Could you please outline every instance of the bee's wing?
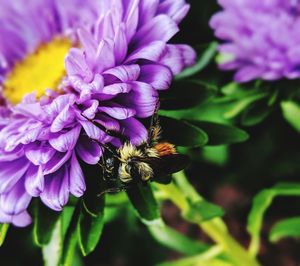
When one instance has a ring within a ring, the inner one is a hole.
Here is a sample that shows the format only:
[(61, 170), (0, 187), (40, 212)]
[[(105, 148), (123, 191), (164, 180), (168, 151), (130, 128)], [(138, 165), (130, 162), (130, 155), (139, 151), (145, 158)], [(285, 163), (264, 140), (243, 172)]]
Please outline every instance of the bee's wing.
[(176, 154), (178, 153), (174, 154), (171, 154), (157, 158), (152, 157), (144, 158), (143, 157), (142, 161), (147, 163), (150, 165), (154, 172), (154, 177), (155, 175), (154, 181), (156, 181), (156, 178), (161, 179), (159, 178), (166, 177), (181, 170), (182, 170), (187, 167), (190, 161), (188, 156), (181, 154)]

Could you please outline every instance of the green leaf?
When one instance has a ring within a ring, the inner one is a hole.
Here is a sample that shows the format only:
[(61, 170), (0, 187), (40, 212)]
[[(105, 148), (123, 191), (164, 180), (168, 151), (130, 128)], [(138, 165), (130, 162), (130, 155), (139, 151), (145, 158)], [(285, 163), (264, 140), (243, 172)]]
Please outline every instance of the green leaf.
[(296, 102), (288, 101), (283, 101), (282, 103), (281, 101), (281, 106), (283, 113), (283, 115), (287, 122), (289, 122), (291, 126), (299, 132), (300, 132), (300, 107)]
[(229, 147), (226, 145), (221, 145), (219, 146), (207, 146), (203, 147), (202, 151), (202, 155), (204, 159), (206, 162), (220, 166), (225, 166), (227, 163), (229, 159)]
[(279, 222), (275, 224), (270, 233), (270, 241), (272, 242), (276, 242), (283, 238), (290, 237), (295, 237), (299, 238), (300, 236), (300, 217), (294, 217)]
[(224, 117), (227, 119), (229, 119), (233, 118), (238, 115), (243, 111), (249, 106), (253, 103), (264, 98), (268, 96), (268, 93), (263, 92), (259, 93), (253, 92), (252, 94), (247, 96), (245, 95), (239, 100), (228, 110), (224, 113)]
[(296, 183), (279, 183), (273, 187), (262, 191), (255, 196), (253, 203), (252, 208), (248, 217), (247, 229), (252, 238), (250, 246), (250, 252), (256, 255), (259, 248), (260, 238), (260, 232), (262, 227), (263, 219), (265, 213), (268, 208), (272, 203), (275, 197), (280, 196), (300, 196), (300, 184)]
[(53, 231), (51, 235), (51, 238), (48, 244), (42, 246), (42, 250), (43, 256), (45, 263), (46, 266), (61, 265), (65, 265), (61, 263), (60, 262), (61, 258), (64, 247), (64, 240), (71, 221), (72, 216), (74, 211), (74, 207), (72, 206), (65, 206), (63, 210), (60, 214), (59, 218), (56, 222)]
[(189, 123), (194, 125), (206, 132), (209, 138), (208, 145), (217, 145), (235, 143), (246, 141), (249, 137), (249, 136), (245, 131), (240, 129), (233, 126), (205, 121), (194, 121), (188, 120)]
[(209, 64), (216, 54), (218, 45), (216, 42), (213, 42), (206, 46), (204, 51), (199, 58), (194, 66), (191, 67), (186, 69), (174, 78), (178, 80), (186, 78), (194, 75), (198, 73), (202, 70)]
[(230, 82), (232, 83), (226, 84), (223, 88), (222, 86), (221, 91), (224, 95), (228, 96), (233, 95), (240, 94), (241, 89), (240, 85), (234, 82)]
[(104, 208), (105, 202), (104, 197), (101, 197), (101, 202), (97, 201), (99, 205), (98, 212), (97, 214), (91, 214), (86, 207), (83, 201), (81, 211), (79, 218), (78, 229), (78, 235), (79, 245), (83, 255), (86, 256), (92, 252), (96, 247), (100, 239), (102, 232), (104, 224)]
[[(90, 171), (93, 171), (93, 175), (89, 174), (85, 175), (91, 177), (86, 181), (87, 189), (83, 199), (84, 203), (84, 207), (88, 213), (93, 216), (98, 216), (98, 214), (103, 212), (103, 197), (100, 197), (99, 195), (101, 191), (101, 188), (105, 189), (106, 185), (104, 183), (102, 175), (102, 169), (97, 166), (91, 166)], [(86, 169), (85, 172), (87, 172)]]
[(104, 196), (100, 196), (96, 194), (89, 190), (90, 193), (88, 194), (87, 192), (83, 199), (83, 205), (87, 213), (91, 214), (90, 215), (95, 217), (103, 213), (103, 208)]
[(59, 265), (59, 262), (61, 254), (62, 247), (61, 230), (61, 219), (59, 219), (56, 223), (52, 233), (51, 238), (48, 244), (43, 246), (42, 247), (42, 252), (44, 263), (45, 266), (55, 266)]
[(193, 202), (190, 202), (190, 207), (187, 212), (183, 213), (183, 216), (188, 220), (194, 223), (202, 223), (202, 222), (210, 220), (217, 217), (222, 217), (224, 214), (224, 210), (220, 207), (207, 201), (203, 200), (199, 201)]
[(34, 215), (33, 213), (34, 218), (33, 237), (34, 241), (37, 245), (41, 247), (48, 244), (50, 241), (53, 231), (58, 220), (60, 216), (60, 213), (52, 210), (39, 201), (37, 201), (36, 203), (35, 201), (34, 211)]
[(5, 240), (6, 236), (7, 233), (9, 228), (9, 224), (0, 224), (0, 247), (2, 246)]
[(232, 106), (232, 103), (216, 103), (215, 100), (214, 101), (207, 103), (201, 105), (191, 109), (179, 110), (173, 111), (175, 110), (159, 110), (159, 114), (162, 116), (170, 117), (178, 120), (183, 119), (189, 120), (204, 121), (210, 121), (220, 123), (225, 123), (229, 121), (225, 119), (223, 114), (228, 110), (229, 106)]
[(105, 210), (104, 220), (104, 224), (107, 224), (114, 221), (118, 218), (119, 218), (121, 214), (120, 209), (121, 208), (115, 207), (106, 207)]
[(148, 183), (140, 183), (132, 185), (127, 191), (127, 194), (130, 201), (135, 209), (142, 220), (147, 221), (152, 221), (157, 219), (160, 218), (160, 214), (158, 205), (154, 197), (152, 189), (150, 184)]
[(66, 234), (72, 220), (73, 215), (75, 210), (75, 207), (65, 206), (61, 214), (60, 220), (61, 222), (61, 239), (64, 240)]
[(193, 107), (201, 104), (208, 101), (213, 98), (213, 96), (217, 94), (217, 89), (199, 81), (190, 80), (192, 81), (182, 81), (174, 82), (169, 90), (161, 91), (160, 96), (161, 102), (160, 109), (171, 110), (185, 109)]
[(163, 137), (172, 143), (178, 146), (191, 147), (200, 147), (205, 145), (208, 141), (208, 136), (204, 131), (197, 127), (186, 121), (178, 120), (168, 117), (160, 116), (160, 121), (163, 131)]
[(60, 261), (60, 265), (63, 266), (72, 266), (73, 258), (75, 253), (75, 249), (77, 248), (78, 237), (77, 230), (79, 219), (81, 207), (81, 202), (78, 202), (76, 206), (72, 216), (70, 218), (70, 212), (66, 213), (62, 217), (62, 235), (65, 234), (65, 237), (62, 237), (63, 241), (62, 249), (62, 253)]
[(206, 251), (210, 247), (206, 244), (191, 239), (169, 227), (161, 220), (163, 219), (158, 219), (151, 222), (145, 223), (152, 235), (158, 242), (167, 247), (177, 251), (185, 255), (194, 255)]
[(119, 207), (123, 205), (127, 205), (128, 203), (128, 198), (125, 192), (118, 192), (120, 193), (109, 194), (109, 193), (105, 195), (105, 202), (106, 202), (105, 206), (108, 207)]
[(267, 105), (265, 101), (257, 101), (259, 102), (255, 103), (247, 108), (243, 113), (242, 115), (241, 122), (243, 126), (252, 126), (256, 125), (260, 123), (267, 118), (270, 113), (271, 113), (272, 109)]

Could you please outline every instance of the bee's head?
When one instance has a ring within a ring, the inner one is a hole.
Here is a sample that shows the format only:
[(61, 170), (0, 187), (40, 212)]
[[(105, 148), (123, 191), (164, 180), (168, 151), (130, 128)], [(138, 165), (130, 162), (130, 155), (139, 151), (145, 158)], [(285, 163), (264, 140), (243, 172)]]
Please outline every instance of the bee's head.
[(119, 163), (119, 162), (115, 157), (111, 156), (112, 157), (106, 157), (104, 163), (105, 170), (105, 174), (104, 178), (111, 181), (116, 179), (117, 177), (117, 170)]

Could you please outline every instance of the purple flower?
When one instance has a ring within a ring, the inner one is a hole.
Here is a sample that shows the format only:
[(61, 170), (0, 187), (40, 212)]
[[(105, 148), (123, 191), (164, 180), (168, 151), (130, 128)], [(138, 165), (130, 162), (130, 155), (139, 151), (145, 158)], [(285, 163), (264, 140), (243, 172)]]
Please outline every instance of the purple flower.
[(177, 25), (187, 13), (189, 6), (182, 0), (139, 0), (126, 1), (118, 0), (78, 1), (65, 0), (31, 1), (25, 5), (22, 0), (8, 2), (0, 0), (0, 24), (5, 26), (0, 29), (0, 49), (0, 222), (11, 222), (18, 226), (26, 226), (31, 220), (26, 210), (33, 197), (40, 197), (44, 204), (59, 212), (68, 201), (70, 193), (78, 198), (85, 192), (85, 182), (79, 159), (88, 164), (97, 164), (103, 153), (103, 144), (110, 143), (118, 147), (122, 144), (120, 139), (110, 136), (103, 128), (121, 133), (136, 146), (147, 139), (147, 131), (140, 119), (150, 117), (153, 113), (158, 100), (158, 90), (163, 90), (169, 87), (172, 77), (195, 60), (195, 53), (189, 46), (166, 44), (178, 31)]
[(239, 82), (246, 82), (254, 79), (275, 80), (283, 78), (291, 79), (300, 78), (300, 1), (294, 0), (219, 0), (220, 5), (225, 9), (214, 15), (210, 22), (211, 27), (215, 30), (215, 35), (225, 42), (218, 47), (222, 57), (220, 67), (226, 70), (232, 70), (236, 69), (235, 80)]

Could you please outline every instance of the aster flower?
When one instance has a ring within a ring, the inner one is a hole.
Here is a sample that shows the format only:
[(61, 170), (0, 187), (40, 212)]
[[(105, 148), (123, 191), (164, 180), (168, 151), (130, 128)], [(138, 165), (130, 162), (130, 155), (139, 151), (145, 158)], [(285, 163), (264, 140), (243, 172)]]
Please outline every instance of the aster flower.
[[(117, 147), (121, 145), (120, 140), (109, 135), (101, 127), (118, 132), (127, 137), (133, 144), (138, 145), (147, 138), (147, 131), (139, 119), (148, 117), (152, 115), (158, 100), (157, 90), (167, 89), (174, 74), (179, 73), (184, 67), (194, 63), (195, 53), (191, 48), (185, 45), (171, 45), (167, 43), (178, 30), (177, 25), (189, 10), (184, 1), (167, 0), (163, 1), (123, 1), (119, 0), (79, 1), (54, 1), (31, 1), (24, 6), (24, 1), (20, 0), (12, 2), (0, 1), (0, 23), (5, 26), (0, 28), (0, 39), (5, 41), (0, 43), (0, 86), (1, 90), (0, 109), (0, 222), (11, 222), (18, 226), (26, 226), (31, 220), (26, 210), (33, 196), (38, 197), (48, 206), (59, 212), (68, 201), (70, 193), (78, 198), (85, 192), (85, 182), (79, 159), (88, 164), (97, 164), (103, 152), (101, 144), (111, 143)], [(65, 66), (63, 61), (66, 55)]]
[(220, 67), (225, 70), (232, 70), (236, 69), (235, 80), (239, 82), (246, 82), (254, 79), (275, 80), (283, 78), (291, 79), (300, 78), (300, 72), (299, 66), (300, 60), (300, 34), (299, 30), (300, 20), (300, 5), (299, 1), (285, 0), (220, 0), (219, 2), (224, 10), (214, 15), (210, 22), (211, 27), (215, 30), (215, 35), (224, 41), (219, 48), (223, 58)]

